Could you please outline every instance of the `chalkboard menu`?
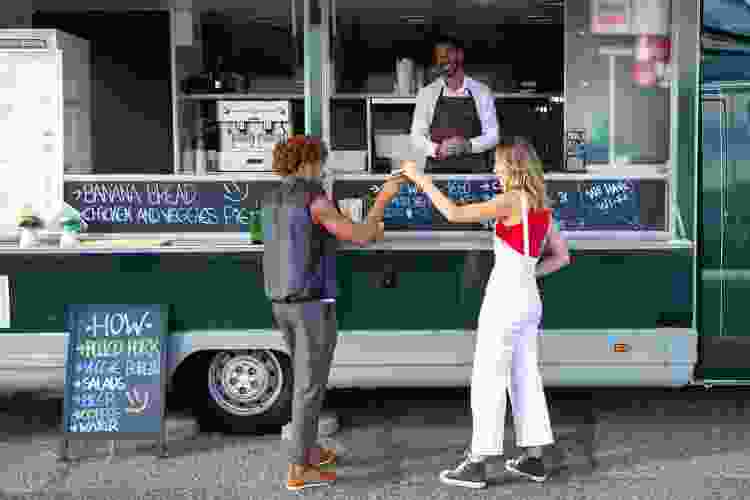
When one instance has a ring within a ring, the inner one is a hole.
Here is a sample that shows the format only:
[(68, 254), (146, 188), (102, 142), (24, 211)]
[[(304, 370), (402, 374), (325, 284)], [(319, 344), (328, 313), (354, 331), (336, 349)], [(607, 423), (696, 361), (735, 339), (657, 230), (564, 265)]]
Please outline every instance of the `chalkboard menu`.
[(570, 231), (666, 231), (666, 201), (667, 191), (665, 182), (661, 180), (631, 179), (599, 179), (582, 181), (556, 181), (547, 183), (547, 190), (553, 204), (554, 216), (560, 225), (561, 230)]
[[(546, 186), (555, 217), (563, 231), (666, 231), (666, 185), (663, 180), (633, 179), (597, 179), (593, 180), (557, 180), (547, 181)], [(427, 194), (418, 192), (413, 184), (403, 184), (398, 196), (393, 199), (385, 211), (384, 220), (387, 230), (480, 230), (489, 226), (485, 224), (449, 223), (431, 203)], [(449, 180), (439, 179), (433, 182), (446, 195), (458, 204), (473, 203), (489, 200), (502, 190), (496, 176), (458, 176)], [(337, 200), (364, 196), (374, 186), (380, 186), (378, 182), (359, 180), (342, 180), (334, 184), (334, 196)]]
[(158, 305), (67, 305), (65, 311), (65, 321), (67, 334), (63, 423), (66, 436), (78, 438), (133, 439), (147, 439), (162, 434), (164, 414), (164, 389), (165, 385), (167, 316), (165, 307)]
[[(449, 223), (441, 213), (434, 207), (425, 193), (419, 192), (414, 184), (406, 183), (401, 185), (399, 193), (386, 208), (384, 214), (384, 221), (387, 230), (430, 230), (440, 229), (461, 230), (490, 228), (488, 224)], [(471, 177), (457, 177), (453, 179), (434, 181), (437, 187), (452, 200), (458, 204), (466, 204), (490, 200), (501, 191), (501, 186), (496, 176), (475, 176)], [(334, 199), (352, 198), (361, 196), (374, 186), (379, 187), (382, 183), (359, 180), (355, 181), (337, 181), (334, 185)]]
[(236, 232), (247, 231), (251, 212), (266, 191), (276, 187), (279, 181), (270, 179), (257, 181), (215, 182), (196, 182), (192, 183), (170, 182), (90, 182), (66, 181), (64, 188), (64, 198), (67, 203), (81, 212), (82, 218), (89, 226), (88, 231), (94, 233), (121, 232)]

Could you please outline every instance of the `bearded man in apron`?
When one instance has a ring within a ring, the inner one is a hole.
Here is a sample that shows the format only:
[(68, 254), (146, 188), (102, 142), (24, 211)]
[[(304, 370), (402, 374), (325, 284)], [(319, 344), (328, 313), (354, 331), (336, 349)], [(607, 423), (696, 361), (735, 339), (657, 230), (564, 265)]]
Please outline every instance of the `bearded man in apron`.
[(425, 173), (438, 174), (492, 174), (492, 152), (498, 143), (499, 131), (494, 96), (488, 87), (464, 74), (464, 49), (458, 40), (448, 37), (441, 37), (435, 45), (436, 80), (418, 91), (411, 129), (411, 139), (415, 148), (426, 156)]

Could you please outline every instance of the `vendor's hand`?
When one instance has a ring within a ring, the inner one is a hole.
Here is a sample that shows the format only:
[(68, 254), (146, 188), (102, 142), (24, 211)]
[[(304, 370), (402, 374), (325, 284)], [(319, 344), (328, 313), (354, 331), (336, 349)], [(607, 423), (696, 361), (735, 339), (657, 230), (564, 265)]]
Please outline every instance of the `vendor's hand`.
[(350, 220), (354, 220), (353, 219), (352, 207), (348, 206), (346, 206), (340, 208), (340, 212), (346, 217)]
[(471, 146), (469, 142), (465, 139), (461, 137), (453, 137), (443, 142), (441, 145), (446, 144), (447, 154), (450, 156), (458, 156), (466, 154), (471, 151)]
[(399, 177), (395, 177), (388, 180), (384, 183), (380, 190), (380, 192), (385, 194), (386, 198), (389, 200), (391, 199), (399, 193), (401, 184), (403, 184), (409, 180), (404, 177), (399, 175)]
[(405, 178), (416, 184), (418, 180), (422, 175), (417, 169), (417, 165), (416, 161), (410, 160), (406, 161), (401, 161), (401, 169)]
[(437, 159), (440, 160), (444, 159), (450, 156), (449, 149), (450, 144), (447, 140), (440, 143), (437, 150)]
[(416, 185), (419, 191), (423, 190), (425, 184), (431, 182), (431, 178), (423, 174), (417, 170), (417, 166), (415, 161), (404, 161), (401, 166), (404, 176)]

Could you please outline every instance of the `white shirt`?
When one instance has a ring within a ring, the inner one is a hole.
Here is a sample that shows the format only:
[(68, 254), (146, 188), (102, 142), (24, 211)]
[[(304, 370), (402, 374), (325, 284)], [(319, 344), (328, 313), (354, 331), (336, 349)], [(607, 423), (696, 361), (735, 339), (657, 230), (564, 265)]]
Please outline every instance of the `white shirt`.
[(469, 139), (472, 153), (479, 153), (487, 151), (495, 147), (499, 139), (499, 131), (494, 96), (487, 86), (464, 75), (463, 85), (455, 91), (451, 90), (444, 79), (440, 78), (419, 90), (417, 95), (411, 130), (411, 137), (413, 145), (426, 156), (435, 157), (439, 145), (431, 141), (429, 131), (434, 116), (434, 112), (441, 90), (446, 97), (467, 97), (470, 91), (476, 105), (482, 127), (482, 135)]

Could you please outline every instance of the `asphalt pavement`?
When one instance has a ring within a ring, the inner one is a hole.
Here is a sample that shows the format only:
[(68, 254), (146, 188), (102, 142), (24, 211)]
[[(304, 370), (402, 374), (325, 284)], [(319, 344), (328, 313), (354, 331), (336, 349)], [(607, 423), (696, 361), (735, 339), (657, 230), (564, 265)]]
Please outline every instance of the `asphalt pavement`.
[[(750, 498), (750, 448), (747, 399), (750, 391), (729, 389), (691, 390), (596, 389), (591, 391), (547, 391), (556, 443), (545, 451), (545, 461), (552, 475), (543, 485), (516, 478), (503, 471), (503, 458), (489, 462), (490, 485), (485, 490), (468, 490), (438, 483), (439, 470), (455, 465), (469, 442), (471, 427), (467, 390), (437, 389), (332, 390), (326, 404), (340, 414), (340, 431), (322, 441), (339, 450), (338, 481), (331, 487), (290, 494), (284, 487), (286, 471), (284, 448), (279, 434), (256, 436), (201, 432), (193, 418), (173, 409), (167, 421), (169, 458), (156, 459), (150, 442), (120, 442), (113, 457), (106, 442), (72, 442), (73, 463), (58, 463), (60, 401), (39, 399), (29, 395), (0, 400), (0, 499), (232, 499), (269, 500), (302, 496), (313, 499), (517, 499), (690, 500)], [(517, 453), (509, 414), (506, 435), (506, 456)]]

